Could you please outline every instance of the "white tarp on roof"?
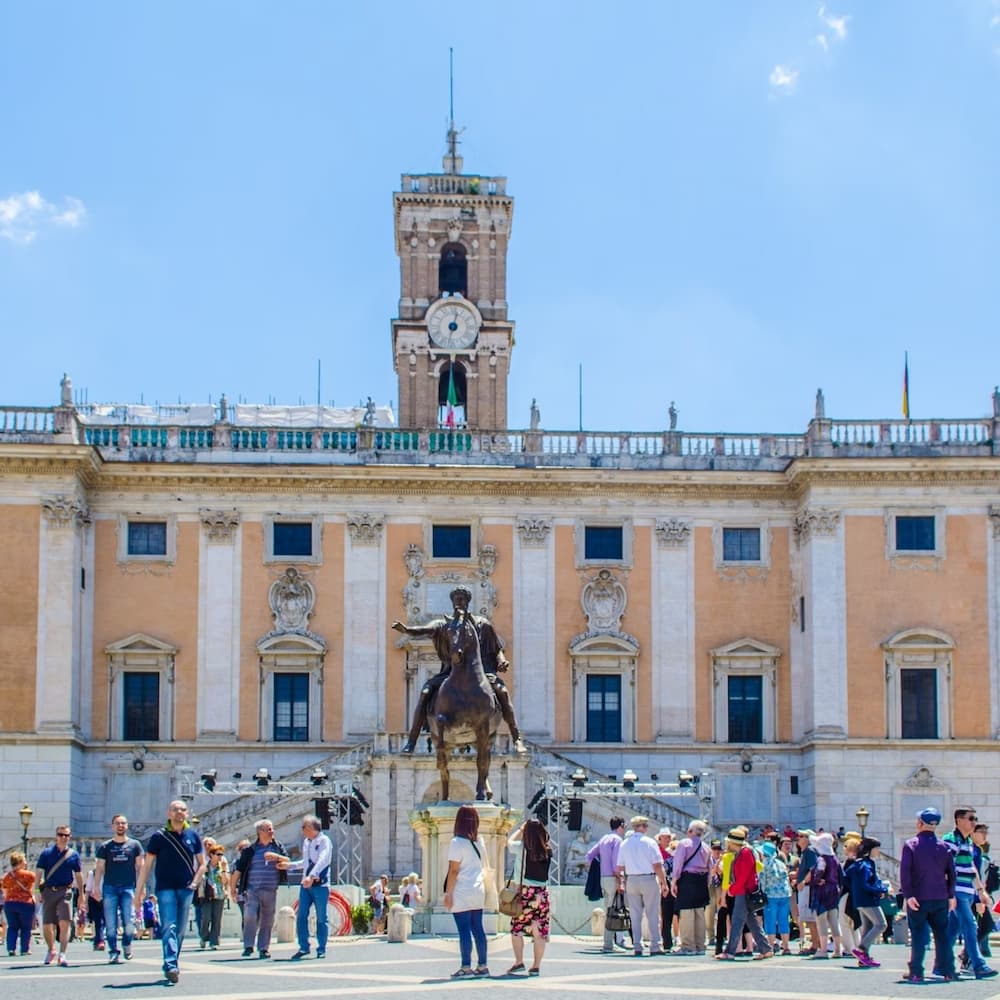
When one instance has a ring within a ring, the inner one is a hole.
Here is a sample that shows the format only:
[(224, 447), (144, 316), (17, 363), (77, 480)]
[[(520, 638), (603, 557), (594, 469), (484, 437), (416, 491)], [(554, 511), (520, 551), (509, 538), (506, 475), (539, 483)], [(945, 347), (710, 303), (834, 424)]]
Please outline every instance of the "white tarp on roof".
[[(274, 406), (239, 404), (230, 407), (229, 418), (234, 425), (266, 427), (329, 428), (352, 428), (364, 423), (366, 410), (364, 406), (342, 408), (322, 406)], [(373, 426), (386, 428), (396, 426), (393, 412), (389, 406), (374, 406)]]
[[(364, 423), (367, 411), (366, 406), (346, 407), (235, 404), (227, 407), (227, 418), (232, 424), (240, 426), (287, 428), (353, 428)], [(78, 411), (79, 420), (86, 425), (138, 425), (211, 426), (217, 421), (218, 409), (214, 404), (183, 404), (164, 406), (129, 404), (89, 404)], [(390, 428), (395, 426), (394, 412), (387, 406), (375, 406), (371, 420), (373, 427)]]

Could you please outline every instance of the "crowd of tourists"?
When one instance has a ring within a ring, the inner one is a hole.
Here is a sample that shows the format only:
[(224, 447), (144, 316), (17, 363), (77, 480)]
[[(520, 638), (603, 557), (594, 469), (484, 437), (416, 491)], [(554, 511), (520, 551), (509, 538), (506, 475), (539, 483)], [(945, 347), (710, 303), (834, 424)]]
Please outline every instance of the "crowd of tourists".
[[(652, 836), (648, 817), (611, 817), (609, 831), (589, 850), (587, 895), (608, 907), (602, 949), (644, 955), (714, 956), (717, 961), (761, 960), (794, 955), (815, 960), (848, 959), (864, 969), (879, 969), (876, 946), (891, 934), (890, 922), (906, 920), (911, 944), (906, 980), (924, 982), (926, 952), (933, 934), (935, 948), (932, 975), (953, 982), (964, 972), (981, 980), (998, 975), (987, 963), (996, 915), (993, 896), (1000, 888), (1000, 871), (989, 855), (988, 828), (968, 806), (954, 810), (954, 829), (940, 837), (941, 812), (929, 806), (917, 815), (915, 835), (902, 844), (896, 887), (880, 874), (880, 841), (857, 832), (766, 828), (755, 836), (743, 825), (731, 828), (724, 839), (710, 839), (706, 823), (692, 820), (683, 836), (664, 827)], [(329, 933), (328, 907), (333, 846), (316, 815), (303, 817), (300, 857), (293, 861), (266, 818), (255, 823), (255, 839), (241, 841), (228, 859), (225, 848), (190, 824), (186, 802), (177, 799), (168, 807), (167, 822), (144, 846), (130, 835), (126, 816), (112, 818), (112, 836), (97, 848), (94, 868), (85, 874), (80, 855), (69, 847), (70, 828), (58, 826), (54, 843), (42, 851), (32, 872), (22, 852), (13, 852), (1, 884), (8, 956), (30, 956), (33, 928), (41, 922), (45, 965), (67, 966), (67, 947), (88, 919), (94, 926), (92, 948), (106, 952), (111, 965), (132, 959), (134, 938), (152, 935), (161, 941), (165, 981), (179, 981), (179, 957), (193, 908), (200, 948), (219, 948), (223, 911), (229, 903), (241, 909), (243, 958), (269, 959), (278, 888), (295, 868), (301, 872), (296, 920), (297, 949), (289, 959), (325, 958)], [(545, 824), (530, 817), (507, 837), (514, 868), (500, 907), (511, 916), (513, 962), (506, 975), (539, 976), (550, 931), (550, 883), (553, 853)], [(457, 809), (443, 888), (443, 903), (455, 921), (461, 957), (454, 978), (490, 976), (483, 918), (491, 870), (475, 807)], [(384, 933), (391, 900), (389, 878), (383, 874), (366, 890), (375, 933)], [(398, 900), (412, 909), (424, 902), (420, 877), (414, 872), (400, 882)], [(532, 941), (531, 963), (525, 963), (525, 938)]]
[[(718, 961), (759, 960), (795, 955), (814, 960), (848, 959), (866, 970), (881, 967), (871, 949), (890, 933), (889, 922), (896, 915), (907, 922), (911, 946), (907, 981), (924, 982), (924, 959), (932, 931), (935, 939), (934, 977), (954, 982), (963, 971), (980, 980), (998, 975), (987, 963), (990, 936), (997, 918), (992, 894), (1000, 888), (1000, 872), (989, 856), (988, 829), (969, 807), (954, 811), (954, 829), (939, 838), (940, 811), (928, 807), (917, 816), (916, 835), (902, 844), (898, 887), (879, 875), (880, 840), (857, 832), (767, 829), (752, 841), (747, 827), (732, 827), (724, 839), (706, 839), (707, 825), (694, 820), (681, 838), (665, 827), (652, 838), (647, 817), (633, 816), (628, 833), (623, 817), (612, 817), (609, 832), (592, 847), (586, 858), (591, 863), (588, 896), (604, 899), (608, 914), (603, 944), (605, 953), (620, 948), (642, 957), (646, 943), (650, 955), (704, 956), (711, 949)], [(957, 966), (954, 951), (961, 941), (961, 950)], [(799, 940), (793, 953), (792, 936)]]

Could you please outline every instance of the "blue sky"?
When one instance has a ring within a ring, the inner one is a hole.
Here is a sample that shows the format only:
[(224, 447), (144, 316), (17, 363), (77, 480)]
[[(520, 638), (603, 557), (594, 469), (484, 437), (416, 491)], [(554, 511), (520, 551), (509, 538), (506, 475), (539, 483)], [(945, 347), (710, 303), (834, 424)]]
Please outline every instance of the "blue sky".
[(518, 337), (511, 370), (510, 426), (525, 426), (535, 396), (545, 429), (574, 429), (578, 420), (577, 364), (584, 364), (584, 425), (594, 429), (654, 430), (666, 426), (668, 401), (676, 399), (681, 430), (792, 431), (804, 430), (820, 385), (833, 418), (899, 417), (903, 351), (909, 350), (912, 416), (983, 416), (999, 376), (997, 262), (1000, 257), (1000, 2), (989, 0), (786, 2), (508, 2), (497, 4), (173, 2), (8, 2), (0, 5), (0, 404), (54, 403), (64, 369), (91, 401), (202, 402), (221, 393), (253, 402), (314, 402), (317, 358), (323, 360), (323, 401), (395, 400), (389, 328), (399, 296), (390, 199), (402, 173), (439, 170), (448, 115), (448, 46), (455, 47), (456, 110), (468, 172), (507, 176), (515, 207), (508, 292)]

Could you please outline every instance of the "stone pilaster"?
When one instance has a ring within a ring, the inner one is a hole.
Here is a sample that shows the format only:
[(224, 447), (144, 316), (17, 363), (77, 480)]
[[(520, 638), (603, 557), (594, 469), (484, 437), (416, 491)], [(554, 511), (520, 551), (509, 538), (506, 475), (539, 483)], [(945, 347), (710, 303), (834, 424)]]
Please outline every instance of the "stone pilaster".
[[(988, 616), (990, 635), (990, 662), (991, 730), (995, 739), (1000, 739), (1000, 505), (991, 505), (988, 512), (990, 524), (989, 537), (989, 556), (987, 562), (988, 600), (990, 611)], [(995, 406), (1000, 400), (1000, 396), (995, 396)]]
[(199, 608), (197, 696), (197, 731), (199, 740), (230, 741), (237, 738), (239, 726), (240, 678), (241, 550), (240, 514), (236, 509), (216, 510), (206, 508), (199, 511), (202, 529), (199, 546)]
[(515, 544), (514, 635), (513, 689), (515, 712), (521, 732), (529, 739), (548, 741), (554, 737), (554, 667), (556, 660), (554, 645), (554, 599), (555, 593), (552, 519), (535, 516), (518, 518)]
[[(384, 589), (382, 585), (384, 518), (383, 514), (356, 513), (347, 515), (346, 526), (348, 535), (344, 567), (343, 725), (345, 738), (370, 738), (373, 732), (381, 731), (385, 724), (385, 648), (387, 628)], [(327, 734), (327, 738), (336, 738), (337, 734)]]
[(808, 675), (801, 687), (793, 681), (793, 690), (802, 691), (808, 702), (804, 718), (806, 739), (844, 739), (847, 735), (846, 580), (843, 523), (840, 512), (829, 508), (817, 507), (801, 509), (795, 518), (794, 531), (800, 551), (803, 594), (806, 599), (806, 627), (802, 645), (803, 657), (802, 670)]
[(81, 643), (82, 609), (81, 572), (83, 552), (83, 532), (89, 523), (89, 514), (83, 501), (74, 495), (58, 494), (41, 499), (42, 520), (40, 536), (38, 630), (36, 670), (36, 727), (39, 733), (78, 735), (81, 731), (82, 680), (81, 675)]
[(652, 607), (657, 610), (653, 616), (652, 725), (655, 740), (662, 741), (693, 738), (695, 730), (694, 597), (694, 560), (691, 522), (677, 518), (656, 520), (653, 533), (652, 570)]

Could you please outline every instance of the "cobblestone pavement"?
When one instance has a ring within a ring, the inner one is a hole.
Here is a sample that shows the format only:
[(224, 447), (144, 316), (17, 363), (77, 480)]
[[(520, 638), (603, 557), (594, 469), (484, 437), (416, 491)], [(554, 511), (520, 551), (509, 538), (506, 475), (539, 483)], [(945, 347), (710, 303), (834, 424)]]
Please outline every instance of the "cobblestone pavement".
[(0, 957), (0, 997), (16, 1000), (107, 1000), (117, 994), (148, 998), (165, 991), (188, 1000), (260, 1000), (367, 996), (404, 997), (437, 992), (462, 996), (500, 989), (512, 1000), (531, 997), (555, 1000), (590, 996), (686, 998), (760, 998), (764, 1000), (821, 1000), (841, 996), (864, 1000), (921, 995), (1000, 1000), (1000, 979), (948, 984), (930, 979), (921, 987), (900, 983), (908, 950), (901, 946), (882, 946), (874, 950), (883, 968), (863, 971), (850, 962), (789, 957), (759, 962), (715, 962), (711, 956), (691, 958), (677, 956), (634, 958), (629, 953), (601, 954), (597, 940), (555, 936), (547, 950), (539, 978), (503, 975), (512, 963), (510, 937), (503, 935), (490, 941), (490, 979), (449, 980), (457, 965), (457, 940), (452, 937), (418, 937), (403, 945), (370, 938), (332, 940), (325, 960), (289, 961), (295, 945), (274, 945), (271, 960), (243, 959), (238, 942), (227, 943), (218, 951), (187, 950), (182, 954), (180, 983), (170, 987), (162, 977), (160, 948), (157, 942), (136, 942), (134, 960), (112, 967), (86, 944), (71, 945), (68, 968), (41, 966), (42, 950), (29, 959)]

